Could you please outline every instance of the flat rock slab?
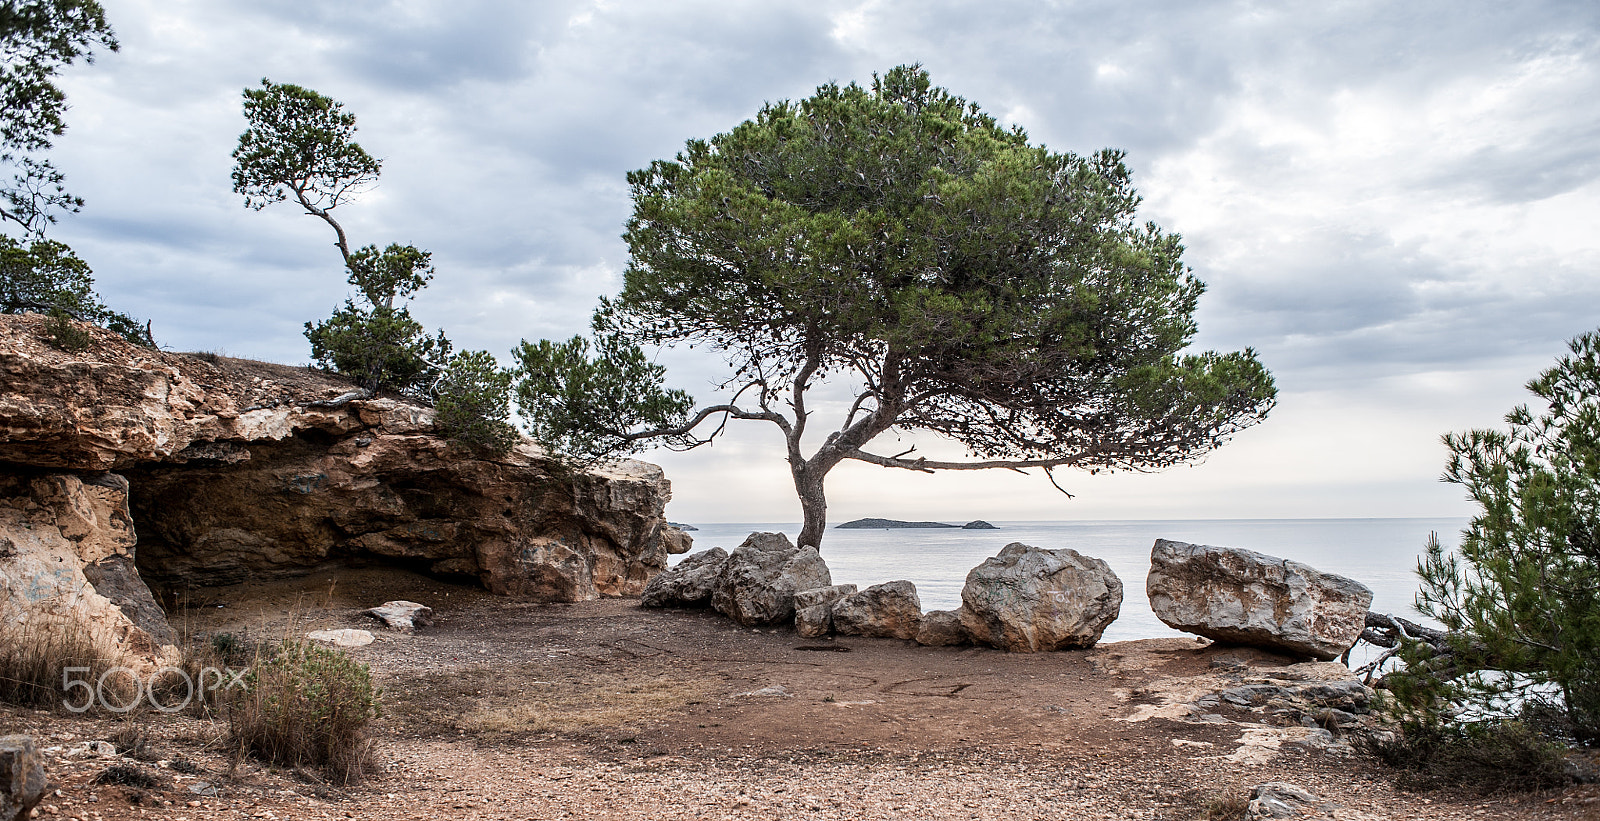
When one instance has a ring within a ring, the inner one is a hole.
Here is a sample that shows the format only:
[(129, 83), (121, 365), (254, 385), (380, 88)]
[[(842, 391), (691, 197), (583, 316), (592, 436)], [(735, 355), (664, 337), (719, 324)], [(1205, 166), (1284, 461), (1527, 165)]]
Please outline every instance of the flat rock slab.
[(306, 637), (311, 640), (329, 644), (339, 647), (348, 648), (361, 647), (373, 643), (375, 637), (370, 631), (355, 629), (338, 629), (313, 631), (307, 633)]
[(1243, 549), (1192, 544), (1158, 538), (1153, 547), (1146, 587), (1152, 609), (1159, 619), (1173, 628), (1220, 641), (1270, 649), (1323, 660), (1334, 659), (1352, 646), (1362, 631), (1373, 594), (1366, 586), (1342, 576), (1324, 573), (1304, 564)]

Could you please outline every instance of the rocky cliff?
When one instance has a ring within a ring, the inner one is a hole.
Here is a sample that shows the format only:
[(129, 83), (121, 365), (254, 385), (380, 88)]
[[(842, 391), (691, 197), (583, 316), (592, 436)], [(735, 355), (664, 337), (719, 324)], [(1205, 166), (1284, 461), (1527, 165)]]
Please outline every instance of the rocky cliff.
[(0, 583), (7, 586), (0, 619), (15, 622), (31, 613), (77, 609), (87, 600), (110, 602), (118, 617), (98, 603), (101, 620), (122, 621), (101, 632), (144, 635), (126, 647), (168, 644), (172, 640), (143, 580), (163, 589), (305, 573), (321, 567), (354, 562), (399, 562), (428, 572), (475, 577), (493, 592), (546, 601), (572, 601), (639, 593), (672, 553), (688, 549), (688, 537), (664, 522), (670, 486), (657, 466), (629, 461), (591, 472), (570, 472), (528, 443), (504, 457), (485, 458), (438, 436), (430, 410), (398, 398), (351, 399), (352, 386), (337, 377), (308, 370), (210, 355), (168, 353), (142, 349), (95, 328), (90, 349), (74, 355), (47, 346), (40, 316), (0, 316)]

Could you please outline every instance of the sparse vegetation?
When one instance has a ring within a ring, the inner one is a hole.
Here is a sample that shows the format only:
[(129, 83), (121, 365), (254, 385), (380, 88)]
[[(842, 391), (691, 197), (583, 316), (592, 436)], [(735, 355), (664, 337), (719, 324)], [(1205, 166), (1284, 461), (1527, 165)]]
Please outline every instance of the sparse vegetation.
[(332, 783), (343, 784), (360, 781), (369, 767), (371, 752), (367, 726), (380, 714), (379, 697), (368, 668), (341, 652), (290, 639), (278, 646), (270, 657), (260, 657), (246, 678), (247, 690), (235, 694), (229, 704), (230, 735), (238, 755), (250, 754), (270, 763), (296, 767), (320, 767)]
[(1358, 739), (1356, 743), (1388, 766), (1398, 769), (1397, 785), (1409, 789), (1436, 789), (1447, 786), (1468, 788), (1483, 794), (1531, 791), (1560, 787), (1567, 782), (1562, 748), (1518, 721), (1456, 725), (1411, 721), (1401, 725), (1392, 737), (1370, 736)]

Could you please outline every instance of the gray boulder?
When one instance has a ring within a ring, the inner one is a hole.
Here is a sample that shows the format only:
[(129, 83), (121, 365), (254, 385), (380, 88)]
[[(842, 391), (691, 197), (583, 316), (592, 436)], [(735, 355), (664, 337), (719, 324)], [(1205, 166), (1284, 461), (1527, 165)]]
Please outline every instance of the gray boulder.
[(935, 610), (923, 614), (915, 640), (919, 644), (927, 646), (953, 646), (970, 644), (972, 639), (963, 625), (959, 611)]
[(1049, 550), (1013, 542), (969, 573), (962, 594), (961, 621), (973, 641), (1013, 652), (1032, 652), (1088, 648), (1097, 643), (1104, 630), (1119, 614), (1123, 595), (1122, 584), (1106, 562), (1069, 549)]
[(1152, 550), (1150, 571), (1146, 586), (1152, 610), (1165, 623), (1174, 628), (1224, 642), (1254, 646), (1324, 660), (1334, 659), (1351, 647), (1362, 632), (1373, 594), (1366, 586), (1345, 577), (1323, 573), (1307, 565), (1242, 549), (1201, 545), (1158, 539)]
[(801, 637), (814, 638), (826, 636), (832, 633), (834, 628), (832, 613), (832, 607), (838, 600), (857, 592), (857, 586), (852, 583), (796, 592), (794, 601), (796, 612), (796, 631)]
[(0, 821), (19, 821), (27, 818), (49, 788), (43, 764), (43, 757), (32, 737), (24, 735), (0, 735)]
[(837, 634), (906, 639), (914, 639), (917, 635), (922, 617), (920, 603), (914, 584), (910, 581), (898, 580), (876, 585), (838, 600), (832, 607), (833, 628)]
[(713, 608), (746, 627), (790, 621), (795, 615), (794, 596), (796, 592), (831, 586), (831, 574), (814, 546), (795, 548), (785, 535), (780, 533), (753, 533), (729, 555), (716, 580), (711, 600)]
[(641, 605), (647, 607), (703, 607), (709, 605), (718, 576), (729, 557), (728, 552), (719, 546), (689, 555), (676, 565), (652, 579), (641, 595)]

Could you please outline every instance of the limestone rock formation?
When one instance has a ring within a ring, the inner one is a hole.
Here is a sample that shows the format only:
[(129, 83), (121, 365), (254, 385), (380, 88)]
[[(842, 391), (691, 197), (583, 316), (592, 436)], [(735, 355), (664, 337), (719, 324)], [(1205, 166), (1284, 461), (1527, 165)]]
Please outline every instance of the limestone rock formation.
[(1256, 646), (1324, 660), (1336, 658), (1355, 643), (1363, 629), (1372, 594), (1367, 587), (1345, 577), (1323, 573), (1307, 565), (1240, 549), (1193, 544), (1157, 539), (1152, 550), (1150, 571), (1146, 586), (1153, 612), (1165, 623), (1177, 629), (1221, 641)]
[[(573, 472), (526, 442), (506, 456), (485, 458), (438, 435), (431, 410), (396, 398), (368, 398), (336, 375), (210, 355), (174, 354), (134, 346), (104, 329), (88, 328), (93, 343), (84, 353), (66, 353), (45, 345), (42, 316), (0, 316), (0, 478), (0, 545), (26, 544), (31, 560), (15, 547), (0, 548), (0, 580), (32, 606), (64, 601), (113, 631), (136, 625), (158, 645), (166, 642), (163, 619), (144, 583), (170, 589), (304, 574), (317, 568), (353, 562), (396, 562), (437, 573), (473, 577), (493, 592), (552, 602), (639, 594), (673, 550), (688, 548), (688, 536), (664, 524), (670, 486), (656, 465), (626, 461), (588, 472)], [(84, 533), (77, 486), (87, 498), (120, 494), (104, 518), (115, 547)], [(49, 556), (50, 573), (34, 573), (37, 556)], [(114, 626), (104, 607), (120, 611), (127, 625)], [(66, 570), (68, 553), (80, 555), (81, 571)]]
[(914, 585), (911, 581), (897, 580), (876, 585), (839, 599), (832, 607), (833, 629), (837, 634), (906, 639), (914, 639), (918, 632), (922, 616), (920, 602)]
[(831, 586), (831, 574), (814, 547), (795, 548), (786, 536), (780, 533), (752, 533), (730, 556), (720, 572), (712, 598), (713, 608), (743, 625), (750, 626), (789, 621), (795, 616), (794, 594), (798, 591)]
[(857, 593), (857, 586), (853, 584), (844, 584), (796, 592), (794, 601), (796, 631), (801, 637), (814, 638), (830, 635), (835, 630), (832, 612), (834, 603), (845, 597)]
[(971, 644), (971, 638), (963, 624), (959, 610), (935, 610), (923, 613), (915, 640), (918, 644), (929, 646), (953, 646)]
[(962, 592), (963, 606), (959, 609), (963, 625), (974, 641), (1014, 652), (1034, 652), (1093, 647), (1109, 624), (1119, 615), (1123, 592), (1121, 583), (1105, 561), (1082, 555), (1071, 549), (1049, 550), (1013, 542), (969, 573)]
[(728, 552), (719, 546), (689, 555), (672, 568), (656, 576), (646, 587), (641, 596), (641, 605), (647, 607), (705, 607), (710, 605), (712, 594), (717, 578), (728, 558)]
[(134, 561), (135, 532), (128, 510), (127, 482), (115, 474), (90, 475), (87, 482), (77, 474), (49, 472), (29, 473), (0, 471), (0, 633), (20, 642), (45, 634), (70, 643), (82, 638), (104, 656), (142, 672), (177, 661), (176, 637), (140, 576)]

